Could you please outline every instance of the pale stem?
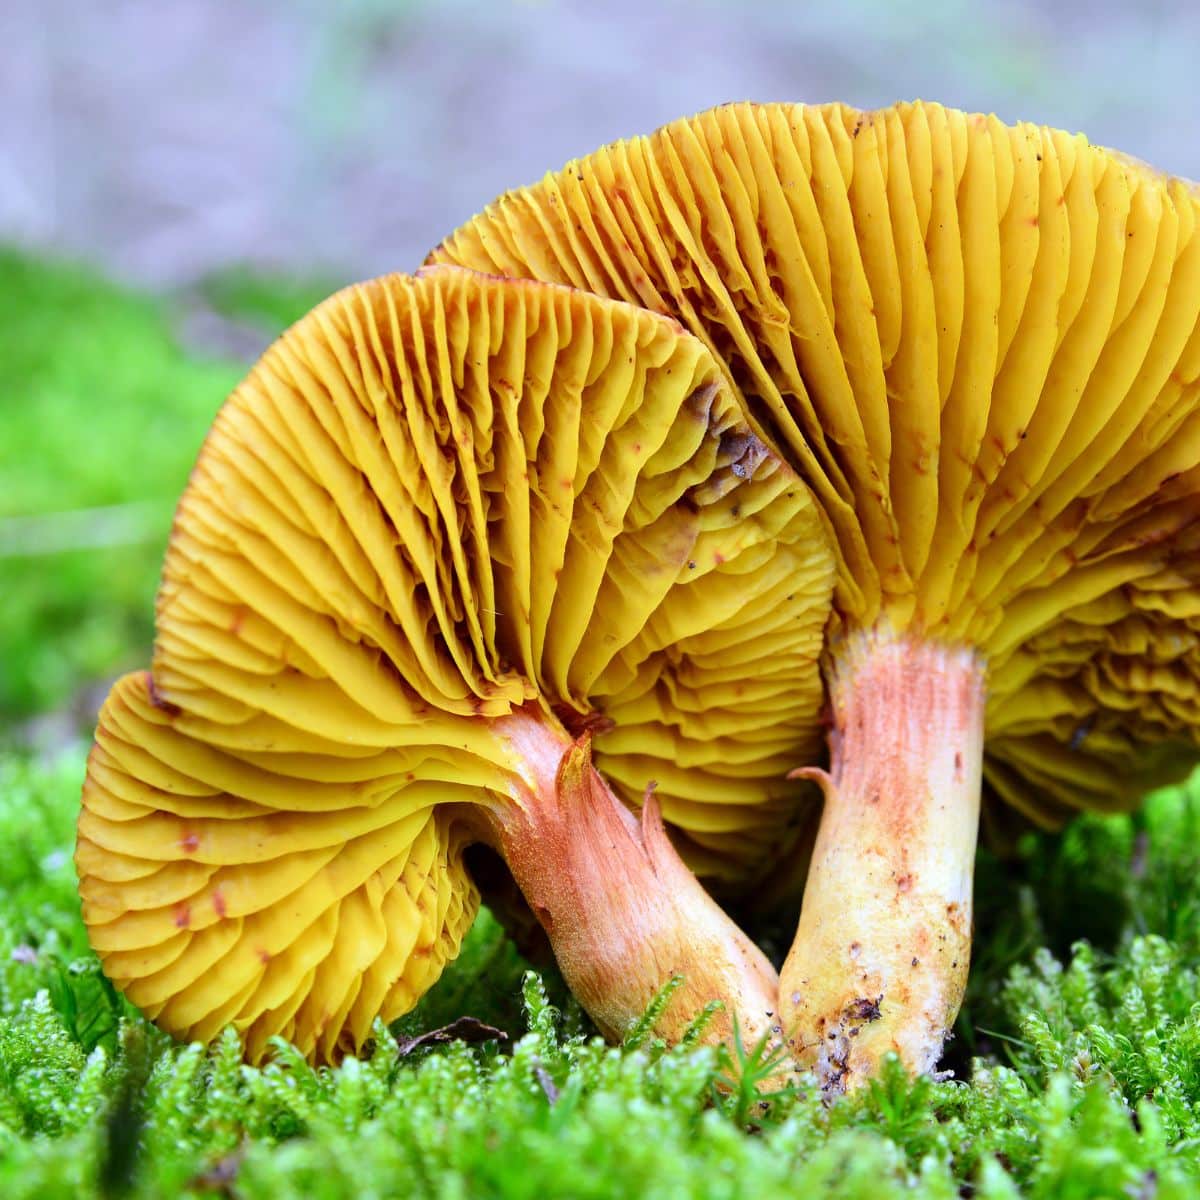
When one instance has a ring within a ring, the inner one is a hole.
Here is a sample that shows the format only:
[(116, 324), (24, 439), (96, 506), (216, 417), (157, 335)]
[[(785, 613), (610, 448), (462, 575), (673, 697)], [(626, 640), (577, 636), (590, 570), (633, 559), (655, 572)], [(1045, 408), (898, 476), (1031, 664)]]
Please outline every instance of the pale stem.
[(607, 1037), (618, 1040), (632, 1029), (656, 995), (676, 975), (685, 979), (654, 1028), (654, 1033), (675, 1042), (711, 1000), (723, 1003), (702, 1040), (729, 1043), (735, 1015), (744, 1046), (753, 1046), (762, 1038), (778, 1040), (778, 976), (768, 960), (706, 892), (680, 858), (665, 833), (657, 801), (648, 793), (640, 822), (624, 807), (591, 764), (589, 737), (574, 740), (545, 717), (520, 710), (493, 723), (496, 734), (506, 742), (523, 779), (513, 804), (493, 814), (492, 845), (502, 854), (530, 908), (545, 929), (566, 983)]
[(801, 1063), (815, 1069), (828, 1094), (859, 1087), (878, 1072), (882, 1057), (894, 1050), (911, 1073), (932, 1072), (964, 994), (970, 954), (973, 865), (978, 831), (983, 741), (984, 667), (970, 649), (874, 630), (850, 634), (834, 652), (828, 676), (832, 719), (830, 772), (804, 771), (822, 784), (825, 800), (795, 942), (781, 973), (781, 1005), (787, 1037)]

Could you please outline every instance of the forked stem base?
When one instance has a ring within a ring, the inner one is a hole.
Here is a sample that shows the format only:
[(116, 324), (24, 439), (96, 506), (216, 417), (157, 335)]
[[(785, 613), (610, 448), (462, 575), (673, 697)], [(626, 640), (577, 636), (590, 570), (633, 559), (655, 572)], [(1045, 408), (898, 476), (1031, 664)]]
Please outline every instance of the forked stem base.
[(568, 986), (607, 1037), (619, 1041), (635, 1026), (655, 996), (677, 975), (684, 979), (652, 1030), (669, 1042), (678, 1041), (694, 1018), (713, 1000), (723, 1004), (706, 1029), (704, 1041), (731, 1043), (735, 1018), (745, 1047), (778, 1035), (778, 975), (763, 954), (713, 900), (682, 861), (666, 835), (656, 799), (648, 793), (640, 821), (617, 798), (592, 765), (589, 734), (573, 740), (554, 722), (537, 713), (518, 711), (496, 721), (496, 733), (507, 742), (523, 779), (514, 804), (495, 814), (491, 841), (501, 854), (532, 911), (545, 930)]

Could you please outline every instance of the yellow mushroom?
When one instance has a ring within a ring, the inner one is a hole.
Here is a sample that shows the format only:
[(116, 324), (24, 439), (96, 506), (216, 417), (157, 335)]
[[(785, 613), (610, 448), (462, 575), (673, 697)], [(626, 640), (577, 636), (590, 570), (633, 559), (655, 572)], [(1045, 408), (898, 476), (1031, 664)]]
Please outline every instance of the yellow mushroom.
[(675, 317), (709, 347), (759, 435), (785, 454), (819, 500), (837, 542), (838, 580), (824, 663), (831, 719), (829, 771), (804, 770), (822, 784), (826, 799), (794, 948), (782, 972), (781, 1009), (795, 1049), (833, 1092), (861, 1083), (893, 1049), (914, 1072), (932, 1070), (961, 1000), (969, 956), (972, 872), (981, 794), (1051, 828), (1080, 808), (1131, 808), (1148, 786), (1179, 777), (1196, 760), (1200, 711), (1200, 201), (1195, 187), (1063, 132), (913, 102), (869, 114), (842, 105), (732, 104), (602, 150), (497, 201), (433, 252), (432, 260), (567, 284)]
[(205, 1040), (232, 1024), (256, 1061), (277, 1034), (324, 1062), (361, 1046), (375, 1020), (407, 1012), (455, 955), (479, 903), (463, 851), (477, 841), (498, 850), (547, 934), (569, 984), (606, 1034), (620, 1036), (675, 973), (688, 980), (657, 1029), (671, 1038), (711, 999), (726, 1003), (710, 1035), (760, 1038), (775, 1021), (776, 972), (699, 885), (664, 833), (665, 816), (688, 859), (707, 876), (752, 884), (794, 832), (804, 785), (783, 778), (796, 744), (817, 752), (822, 632), (834, 580), (833, 558), (813, 501), (792, 470), (749, 431), (710, 354), (672, 320), (566, 289), (445, 268), (353, 286), (321, 305), (276, 342), (220, 411), (178, 508), (159, 592), (152, 669), (119, 680), (103, 708), (85, 783), (76, 857), (86, 926), (107, 974), (132, 1001), (172, 1034)]

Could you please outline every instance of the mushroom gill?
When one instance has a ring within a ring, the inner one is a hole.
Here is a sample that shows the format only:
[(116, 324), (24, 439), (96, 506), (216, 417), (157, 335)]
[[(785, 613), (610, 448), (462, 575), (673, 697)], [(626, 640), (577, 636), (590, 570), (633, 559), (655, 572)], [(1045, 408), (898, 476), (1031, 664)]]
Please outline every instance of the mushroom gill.
[(961, 1000), (969, 953), (971, 878), (982, 781), (991, 818), (1006, 806), (1047, 827), (1081, 808), (1131, 808), (1147, 787), (1178, 777), (1197, 759), (1200, 723), (1200, 199), (1195, 187), (1061, 131), (912, 102), (869, 114), (841, 105), (733, 104), (608, 147), (494, 203), (435, 250), (431, 260), (572, 285), (676, 317), (711, 350), (759, 436), (781, 450), (813, 491), (834, 533), (839, 571), (824, 668), (832, 717), (829, 771), (802, 770), (824, 786), (826, 801), (794, 948), (782, 974), (782, 1009), (796, 1050), (834, 1092), (860, 1084), (892, 1049), (914, 1070), (932, 1069)]
[(675, 972), (688, 981), (658, 1030), (670, 1038), (710, 999), (726, 1002), (711, 1036), (767, 1033), (777, 1000), (775, 971), (701, 888), (666, 837), (661, 817), (677, 832), (684, 855), (708, 875), (752, 882), (798, 822), (803, 786), (783, 778), (798, 745), (816, 754), (821, 688), (818, 662), (835, 570), (815, 504), (793, 472), (748, 429), (710, 354), (672, 320), (570, 290), (445, 268), (362, 283), (330, 298), (280, 338), (221, 409), (178, 508), (158, 599), (152, 669), (119, 680), (103, 709), (85, 784), (76, 856), (87, 931), (109, 977), (148, 1015), (175, 1035), (204, 1039), (232, 1024), (255, 1060), (278, 1034), (321, 1061), (361, 1046), (377, 1016), (389, 1021), (409, 1009), (455, 955), (479, 903), (462, 851), (479, 840), (499, 851), (548, 936), (569, 983), (606, 1033), (620, 1035)]

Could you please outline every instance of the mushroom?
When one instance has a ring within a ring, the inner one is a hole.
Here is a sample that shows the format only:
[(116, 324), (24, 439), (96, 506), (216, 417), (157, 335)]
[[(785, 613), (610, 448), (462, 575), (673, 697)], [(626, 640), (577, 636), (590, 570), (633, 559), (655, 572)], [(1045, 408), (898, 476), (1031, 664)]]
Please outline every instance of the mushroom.
[(758, 435), (785, 454), (820, 501), (837, 543), (838, 579), (824, 660), (830, 724), (828, 769), (809, 761), (800, 774), (821, 784), (825, 800), (794, 946), (782, 971), (781, 1011), (795, 1051), (833, 1093), (861, 1084), (893, 1050), (914, 1073), (933, 1070), (962, 999), (970, 950), (973, 864), (983, 785), (985, 822), (1003, 823), (1005, 811), (1053, 829), (1079, 809), (1130, 809), (1147, 788), (1182, 776), (1196, 760), (1200, 717), (1200, 241), (1197, 188), (1057, 130), (913, 102), (869, 114), (840, 105), (733, 104), (600, 151), (533, 186), (504, 196), (437, 248), (430, 260), (563, 283), (675, 316), (711, 349)]
[(229, 1024), (243, 1033), (247, 1058), (260, 1060), (277, 1034), (322, 1062), (362, 1046), (377, 1015), (389, 1021), (410, 1009), (454, 956), (479, 904), (466, 850), (476, 842), (498, 851), (547, 935), (568, 984), (605, 1034), (620, 1037), (675, 974), (686, 978), (655, 1030), (673, 1039), (710, 1000), (725, 1003), (708, 1036), (762, 1039), (776, 1023), (776, 971), (695, 879), (664, 831), (667, 818), (687, 859), (710, 878), (751, 887), (795, 826), (803, 785), (782, 778), (797, 743), (815, 753), (821, 737), (819, 657), (835, 572), (817, 506), (791, 469), (750, 432), (709, 353), (671, 319), (567, 289), (443, 268), (353, 286), (320, 305), (274, 344), (220, 411), (177, 510), (159, 593), (152, 669), (121, 678), (104, 704), (85, 781), (76, 855), (85, 924), (106, 973), (133, 1003), (172, 1034), (205, 1040)]

